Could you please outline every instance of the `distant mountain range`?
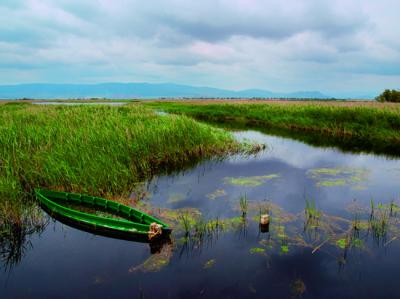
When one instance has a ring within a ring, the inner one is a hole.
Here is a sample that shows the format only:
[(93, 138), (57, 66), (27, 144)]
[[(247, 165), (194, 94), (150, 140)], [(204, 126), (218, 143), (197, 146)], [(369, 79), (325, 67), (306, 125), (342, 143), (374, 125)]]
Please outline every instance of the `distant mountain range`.
[(101, 84), (31, 84), (9, 85), (0, 85), (0, 99), (18, 99), (22, 98), (39, 99), (61, 99), (84, 98), (105, 98), (116, 99), (139, 98), (205, 98), (290, 98), (332, 98), (317, 91), (304, 91), (288, 93), (277, 93), (266, 90), (254, 89), (250, 89), (238, 91), (206, 87), (199, 87), (166, 83), (161, 84), (143, 83), (103, 83)]

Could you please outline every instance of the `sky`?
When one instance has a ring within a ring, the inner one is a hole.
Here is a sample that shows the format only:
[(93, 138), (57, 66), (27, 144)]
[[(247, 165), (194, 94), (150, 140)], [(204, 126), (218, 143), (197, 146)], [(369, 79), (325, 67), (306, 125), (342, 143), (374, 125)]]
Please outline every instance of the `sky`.
[(386, 88), (400, 88), (400, 26), (399, 21), (400, 1), (396, 0), (235, 0), (154, 0), (148, 1), (118, 0), (0, 0), (0, 85), (27, 83), (82, 83), (127, 82), (173, 83), (224, 88), (235, 90), (253, 88), (284, 92), (315, 90), (335, 96), (364, 95), (378, 93)]

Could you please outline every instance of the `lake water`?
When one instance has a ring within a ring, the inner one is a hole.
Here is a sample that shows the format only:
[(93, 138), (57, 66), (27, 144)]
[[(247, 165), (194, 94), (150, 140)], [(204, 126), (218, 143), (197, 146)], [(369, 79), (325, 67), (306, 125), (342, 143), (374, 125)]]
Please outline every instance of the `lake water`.
[[(30, 234), (20, 247), (20, 260), (6, 264), (3, 256), (4, 271), (0, 272), (1, 298), (237, 298), (399, 298), (398, 277), (400, 273), (400, 184), (400, 159), (370, 154), (344, 153), (334, 148), (315, 147), (292, 139), (273, 136), (254, 131), (235, 132), (238, 139), (253, 140), (267, 144), (267, 150), (252, 156), (236, 155), (222, 161), (206, 161), (193, 168), (170, 175), (156, 177), (141, 190), (142, 208), (173, 224), (174, 232), (170, 240), (161, 247), (98, 236), (65, 225), (55, 220), (50, 220), (40, 232)], [(259, 214), (269, 213), (270, 227), (259, 227)], [(190, 234), (186, 235), (181, 224), (186, 219), (190, 224)], [(139, 196), (137, 190), (132, 197)]]

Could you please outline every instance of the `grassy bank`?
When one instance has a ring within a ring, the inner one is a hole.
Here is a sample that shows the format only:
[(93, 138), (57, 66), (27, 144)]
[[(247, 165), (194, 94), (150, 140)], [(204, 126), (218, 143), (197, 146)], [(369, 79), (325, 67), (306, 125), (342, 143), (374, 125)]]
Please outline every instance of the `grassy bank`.
[(184, 103), (180, 102), (152, 102), (144, 104), (153, 108), (175, 113), (186, 114), (197, 118), (211, 121), (232, 122), (275, 128), (313, 133), (326, 137), (344, 138), (358, 140), (365, 143), (378, 145), (382, 147), (399, 148), (400, 142), (400, 108), (395, 106), (376, 106), (376, 104), (369, 105), (364, 103), (339, 104), (319, 103), (285, 103), (239, 102), (234, 104), (221, 102), (217, 103), (210, 101), (205, 103), (199, 102)]
[(143, 106), (131, 105), (121, 107), (95, 106), (63, 106), (53, 107), (11, 103), (0, 105), (0, 201), (4, 198), (18, 198), (35, 187), (39, 186), (99, 195), (110, 194), (125, 194), (131, 190), (133, 185), (154, 173), (182, 166), (189, 162), (237, 150), (239, 146), (228, 133), (197, 122), (184, 116), (159, 116)]

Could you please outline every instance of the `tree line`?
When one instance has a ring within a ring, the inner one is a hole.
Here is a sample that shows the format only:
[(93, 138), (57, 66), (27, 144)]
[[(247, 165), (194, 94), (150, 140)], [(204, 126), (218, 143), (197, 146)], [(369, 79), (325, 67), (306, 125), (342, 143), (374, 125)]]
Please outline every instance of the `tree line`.
[(392, 90), (386, 89), (385, 91), (378, 96), (376, 98), (377, 101), (382, 102), (399, 102), (400, 104), (400, 90)]

